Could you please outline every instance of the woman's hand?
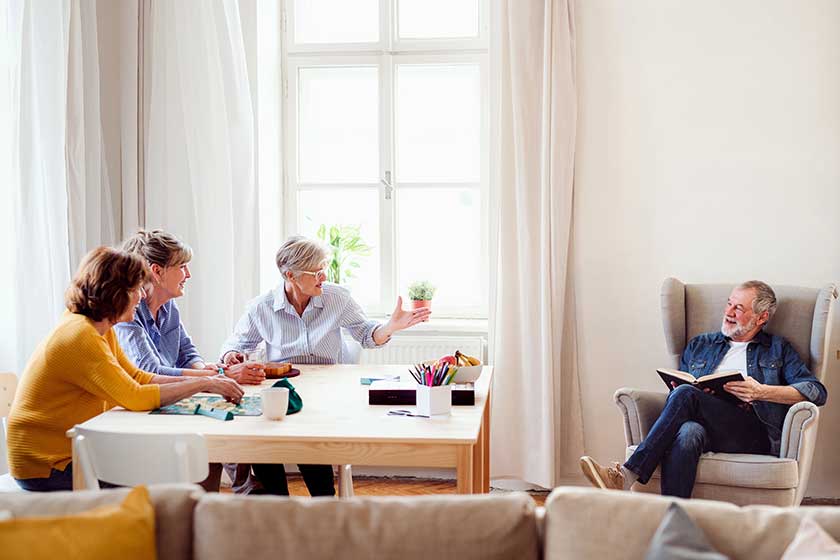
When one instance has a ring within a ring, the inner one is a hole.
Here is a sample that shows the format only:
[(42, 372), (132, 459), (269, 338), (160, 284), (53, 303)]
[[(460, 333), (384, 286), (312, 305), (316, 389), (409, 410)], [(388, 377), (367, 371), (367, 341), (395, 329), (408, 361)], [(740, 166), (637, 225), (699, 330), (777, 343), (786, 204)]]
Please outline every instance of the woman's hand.
[(235, 364), (239, 364), (245, 362), (245, 357), (242, 353), (235, 351), (228, 351), (223, 357), (223, 362), (225, 366), (230, 366)]
[(218, 394), (230, 402), (239, 403), (244, 395), (244, 391), (238, 383), (232, 379), (221, 377), (209, 377), (204, 379), (206, 384), (204, 391)]
[(230, 378), (241, 384), (261, 384), (265, 379), (265, 373), (263, 368), (263, 364), (251, 362), (247, 363), (239, 363), (226, 368), (225, 375)]
[(373, 337), (374, 341), (377, 345), (381, 345), (388, 341), (393, 333), (406, 329), (419, 323), (428, 321), (431, 311), (429, 308), (423, 308), (411, 310), (404, 310), (402, 307), (402, 297), (398, 296), (397, 304), (388, 322), (380, 327), (375, 329), (373, 333)]
[(427, 322), (431, 314), (431, 309), (427, 308), (422, 308), (410, 310), (404, 310), (402, 307), (403, 302), (401, 296), (398, 296), (397, 304), (386, 326), (391, 326), (391, 333), (406, 329), (422, 322)]

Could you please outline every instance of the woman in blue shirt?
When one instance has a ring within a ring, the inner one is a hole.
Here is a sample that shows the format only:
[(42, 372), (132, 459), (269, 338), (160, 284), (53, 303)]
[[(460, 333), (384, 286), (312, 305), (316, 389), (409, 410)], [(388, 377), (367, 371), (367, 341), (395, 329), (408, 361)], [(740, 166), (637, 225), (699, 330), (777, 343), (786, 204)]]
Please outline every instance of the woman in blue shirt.
[[(401, 297), (389, 320), (383, 324), (367, 319), (364, 313), (345, 288), (326, 282), (327, 248), (320, 243), (297, 235), (288, 239), (277, 252), (275, 261), (283, 279), (275, 289), (252, 300), (222, 349), (222, 361), (231, 368), (244, 362), (244, 354), (253, 351), (260, 343), (265, 342), (267, 360), (273, 362), (290, 362), (296, 364), (334, 364), (339, 362), (343, 347), (341, 329), (345, 328), (364, 348), (374, 348), (385, 344), (394, 333), (429, 319), (430, 309), (403, 310)], [(333, 473), (331, 465), (298, 465), (311, 495), (334, 495)], [(254, 471), (270, 493), (289, 494), (282, 465), (255, 465)], [(265, 485), (268, 479), (273, 486)]]
[(146, 296), (138, 306), (134, 321), (117, 324), (115, 328), (122, 348), (126, 354), (140, 369), (161, 375), (178, 376), (204, 376), (217, 375), (221, 368), (227, 376), (242, 384), (260, 384), (266, 377), (258, 364), (238, 364), (230, 367), (204, 362), (181, 322), (179, 310), (174, 299), (183, 296), (187, 280), (191, 278), (189, 263), (192, 257), (192, 249), (172, 235), (161, 230), (140, 230), (124, 242), (123, 250), (137, 254), (145, 259), (151, 272), (152, 280)]
[[(145, 298), (140, 301), (133, 321), (120, 323), (114, 326), (121, 347), (128, 358), (140, 369), (160, 375), (173, 376), (212, 376), (222, 373), (242, 384), (260, 384), (265, 378), (265, 374), (260, 364), (246, 363), (226, 366), (205, 362), (192, 342), (180, 319), (180, 314), (174, 299), (183, 296), (187, 280), (191, 277), (189, 263), (192, 257), (192, 249), (170, 233), (159, 230), (140, 230), (124, 242), (123, 249), (145, 258), (152, 279)], [(220, 484), (221, 464), (210, 464), (210, 475), (203, 485), (210, 490), (217, 490)]]

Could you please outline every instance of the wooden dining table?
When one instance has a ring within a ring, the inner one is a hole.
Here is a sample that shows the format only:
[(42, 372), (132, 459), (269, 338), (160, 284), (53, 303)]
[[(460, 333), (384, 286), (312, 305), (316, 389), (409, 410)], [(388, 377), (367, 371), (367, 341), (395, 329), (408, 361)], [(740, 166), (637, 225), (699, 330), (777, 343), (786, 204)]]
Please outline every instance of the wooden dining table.
[[(262, 416), (236, 416), (231, 422), (198, 415), (165, 415), (114, 408), (81, 424), (92, 429), (131, 434), (198, 433), (205, 437), (211, 462), (240, 463), (341, 464), (369, 466), (455, 468), (458, 493), (489, 493), (489, 459), (490, 407), (493, 367), (485, 366), (475, 384), (475, 404), (471, 406), (453, 406), (451, 414), (429, 418), (388, 415), (388, 411), (397, 408), (413, 410), (411, 406), (384, 406), (368, 404), (368, 387), (361, 384), (361, 377), (400, 376), (402, 382), (412, 382), (408, 365), (346, 365), (310, 366), (300, 365), (301, 375), (289, 379), (303, 400), (302, 410), (279, 421), (269, 420)], [(246, 395), (259, 394), (260, 389), (273, 385), (274, 380), (267, 380), (259, 386), (243, 385)], [(84, 487), (80, 469), (74, 469), (74, 489)]]

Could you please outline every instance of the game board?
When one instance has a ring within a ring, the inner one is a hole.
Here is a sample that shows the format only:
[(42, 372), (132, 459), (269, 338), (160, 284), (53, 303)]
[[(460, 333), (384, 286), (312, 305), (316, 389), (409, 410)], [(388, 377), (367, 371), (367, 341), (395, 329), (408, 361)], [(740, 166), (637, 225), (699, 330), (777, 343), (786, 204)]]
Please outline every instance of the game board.
[(216, 396), (194, 396), (183, 399), (173, 404), (151, 411), (150, 414), (189, 415), (195, 414), (196, 406), (201, 405), (202, 409), (212, 409), (229, 411), (236, 416), (261, 416), (261, 399), (259, 395), (253, 396), (244, 396), (238, 405), (225, 401), (222, 397)]

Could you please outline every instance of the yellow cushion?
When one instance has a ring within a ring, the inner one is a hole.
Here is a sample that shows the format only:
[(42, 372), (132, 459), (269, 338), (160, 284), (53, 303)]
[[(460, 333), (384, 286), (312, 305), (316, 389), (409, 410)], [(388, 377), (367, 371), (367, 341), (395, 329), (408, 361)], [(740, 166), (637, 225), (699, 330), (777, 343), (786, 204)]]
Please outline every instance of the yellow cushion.
[(156, 559), (154, 510), (150, 500), (148, 490), (141, 485), (129, 492), (121, 505), (106, 505), (75, 515), (19, 518), (0, 522), (0, 549), (4, 560), (75, 559), (93, 560), (118, 558), (122, 560)]

